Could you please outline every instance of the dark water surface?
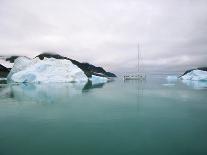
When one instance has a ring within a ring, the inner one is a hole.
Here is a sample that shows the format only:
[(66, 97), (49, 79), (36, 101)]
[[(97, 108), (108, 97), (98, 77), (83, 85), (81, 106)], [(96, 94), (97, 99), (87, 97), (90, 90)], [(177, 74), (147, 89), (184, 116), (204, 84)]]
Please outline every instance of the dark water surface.
[(136, 155), (198, 155), (207, 155), (207, 88), (205, 82), (193, 82), (167, 81), (162, 77), (157, 76), (148, 79), (144, 82), (132, 81), (123, 82), (120, 78), (113, 82), (102, 85), (93, 86), (89, 85), (65, 84), (25, 84), (17, 85), (5, 84), (1, 81), (0, 88), (0, 155)]

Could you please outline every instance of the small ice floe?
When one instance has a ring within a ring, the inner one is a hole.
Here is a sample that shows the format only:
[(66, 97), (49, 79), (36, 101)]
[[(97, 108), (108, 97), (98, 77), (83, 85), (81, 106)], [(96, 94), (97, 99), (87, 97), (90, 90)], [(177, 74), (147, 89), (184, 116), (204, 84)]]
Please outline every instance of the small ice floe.
[(8, 84), (7, 83), (7, 78), (0, 78), (0, 85)]
[(163, 86), (172, 87), (176, 85), (173, 83), (167, 83), (166, 84), (162, 84)]
[(93, 76), (89, 79), (92, 83), (92, 85), (102, 84), (103, 83), (107, 83), (108, 82), (108, 78), (104, 77), (103, 77), (92, 75)]
[(207, 71), (204, 71), (196, 69), (194, 70), (193, 70), (187, 73), (180, 77), (180, 79), (185, 80), (200, 81), (207, 81)]
[(176, 75), (170, 75), (166, 77), (166, 79), (168, 83), (162, 84), (164, 86), (171, 87), (175, 86), (175, 84), (178, 78)]
[(0, 78), (0, 81), (6, 81), (8, 79), (6, 78)]
[(75, 65), (69, 60), (64, 59), (46, 58), (42, 60), (38, 59), (40, 58), (31, 59), (24, 57), (20, 57), (15, 60), (14, 65), (10, 72), (8, 76), (8, 81), (20, 83), (37, 83), (41, 82), (46, 83), (56, 82), (54, 83), (67, 82), (82, 82), (86, 83), (88, 80), (87, 76), (85, 74), (80, 68)]
[(166, 77), (167, 81), (172, 82), (174, 82), (178, 80), (178, 77), (174, 75), (171, 75)]

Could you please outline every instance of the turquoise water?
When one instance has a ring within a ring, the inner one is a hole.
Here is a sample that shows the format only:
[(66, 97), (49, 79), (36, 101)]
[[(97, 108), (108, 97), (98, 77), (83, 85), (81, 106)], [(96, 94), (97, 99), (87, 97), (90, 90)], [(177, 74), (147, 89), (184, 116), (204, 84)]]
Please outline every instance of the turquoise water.
[(207, 154), (207, 88), (205, 82), (194, 82), (166, 81), (163, 76), (154, 76), (149, 78), (144, 82), (130, 81), (123, 82), (120, 78), (104, 85), (91, 86), (90, 84), (86, 85), (68, 84), (38, 84), (34, 85), (30, 84), (13, 85), (5, 84), (1, 81), (0, 88), (0, 155), (102, 155), (133, 155), (137, 154), (150, 155), (195, 155)]

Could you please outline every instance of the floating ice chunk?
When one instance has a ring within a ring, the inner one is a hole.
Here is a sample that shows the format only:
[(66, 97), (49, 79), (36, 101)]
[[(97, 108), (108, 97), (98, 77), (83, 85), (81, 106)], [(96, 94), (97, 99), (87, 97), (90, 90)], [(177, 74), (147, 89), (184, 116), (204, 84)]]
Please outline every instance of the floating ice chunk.
[(107, 83), (108, 82), (108, 78), (104, 77), (103, 77), (92, 75), (93, 76), (89, 79), (92, 83), (92, 85), (94, 85), (98, 84)]
[(177, 81), (178, 77), (174, 75), (170, 75), (172, 76), (168, 76), (166, 77), (167, 81), (172, 82)]
[(206, 71), (198, 70), (194, 70), (186, 74), (181, 77), (182, 80), (186, 80), (199, 81), (207, 81), (207, 72)]
[(171, 83), (167, 83), (166, 84), (162, 84), (163, 86), (172, 87), (176, 85)]
[(0, 81), (4, 81), (8, 79), (6, 78), (0, 78)]
[(56, 82), (82, 82), (86, 83), (88, 80), (87, 76), (86, 76), (82, 70), (75, 65), (69, 60), (61, 59), (50, 58), (46, 58), (43, 60), (38, 59), (40, 58), (30, 59), (23, 57), (19, 57), (21, 58), (16, 59), (13, 67), (8, 77), (9, 80), (15, 82), (21, 83), (25, 82), (30, 83), (45, 82), (43, 83)]

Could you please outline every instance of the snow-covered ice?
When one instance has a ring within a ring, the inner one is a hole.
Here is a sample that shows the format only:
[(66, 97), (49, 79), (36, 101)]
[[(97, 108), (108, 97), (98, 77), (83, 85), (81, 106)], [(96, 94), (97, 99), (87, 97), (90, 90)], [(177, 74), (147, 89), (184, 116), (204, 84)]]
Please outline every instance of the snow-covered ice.
[(9, 61), (6, 61), (6, 57), (0, 57), (0, 64), (8, 68), (12, 68), (13, 64), (14, 63), (10, 63)]
[(8, 80), (11, 81), (19, 83), (25, 82), (30, 83), (35, 83), (42, 82), (46, 83), (53, 82), (82, 82), (86, 83), (88, 80), (87, 76), (86, 76), (82, 70), (75, 65), (69, 60), (62, 59), (48, 58), (44, 58), (44, 60), (40, 60), (39, 58), (31, 59), (24, 57), (20, 57), (15, 60), (14, 65), (11, 71), (8, 76)]
[(206, 71), (198, 70), (194, 70), (186, 74), (181, 77), (182, 80), (186, 80), (199, 81), (207, 81), (207, 72)]
[(89, 79), (92, 83), (92, 85), (94, 85), (98, 84), (107, 83), (108, 82), (108, 78), (104, 77), (103, 77), (92, 75), (93, 76)]

